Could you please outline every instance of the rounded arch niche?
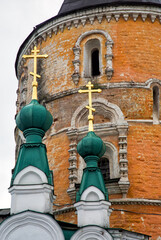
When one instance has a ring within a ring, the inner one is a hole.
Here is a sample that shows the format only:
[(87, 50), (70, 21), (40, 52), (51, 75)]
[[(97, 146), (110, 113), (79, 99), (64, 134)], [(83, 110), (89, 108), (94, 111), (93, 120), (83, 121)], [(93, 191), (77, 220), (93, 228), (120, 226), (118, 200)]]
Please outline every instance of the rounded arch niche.
[(80, 61), (81, 49), (80, 45), (83, 39), (89, 36), (93, 36), (97, 34), (103, 35), (106, 39), (106, 52), (105, 56), (106, 60), (106, 67), (105, 72), (107, 76), (107, 77), (109, 81), (112, 77), (113, 71), (113, 66), (112, 62), (113, 56), (112, 50), (113, 46), (113, 41), (111, 37), (108, 32), (101, 30), (97, 29), (95, 30), (87, 31), (80, 35), (76, 42), (74, 48), (73, 46), (74, 57), (75, 55), (73, 63), (74, 67), (74, 72), (72, 75), (73, 82), (77, 85), (79, 81), (81, 75), (80, 70)]
[[(128, 125), (121, 110), (117, 105), (113, 104), (102, 98), (93, 99), (93, 106), (96, 110), (96, 114), (94, 126), (94, 130), (97, 135), (104, 141), (107, 146), (107, 151), (105, 155), (109, 160), (110, 174), (110, 180), (115, 179), (116, 184), (114, 184), (118, 186), (111, 185), (109, 194), (118, 194), (122, 193), (126, 197), (130, 184), (128, 178), (128, 171), (127, 148), (127, 141)], [(69, 177), (70, 181), (68, 191), (67, 191), (69, 195), (74, 202), (75, 199), (75, 194), (77, 185), (79, 185), (82, 173), (82, 170), (85, 166), (84, 160), (78, 156), (77, 151), (77, 145), (80, 140), (87, 134), (88, 130), (88, 111), (85, 107), (88, 105), (88, 101), (86, 101), (77, 108), (72, 117), (71, 122), (71, 126), (68, 130), (67, 134), (69, 139), (69, 154), (70, 152), (69, 161), (70, 165), (69, 170)], [(114, 143), (111, 142), (111, 136), (113, 139)]]
[[(118, 106), (107, 101), (107, 100), (100, 98), (96, 98), (98, 99), (93, 99), (93, 106), (96, 110), (95, 115), (96, 120), (94, 123), (95, 125), (104, 124), (114, 124), (116, 125), (125, 123), (124, 116), (122, 112)], [(85, 101), (80, 107), (79, 106), (73, 115), (73, 116), (71, 120), (71, 128), (73, 129), (85, 126), (86, 125), (88, 125), (88, 109), (86, 109), (87, 104), (88, 106), (88, 101)], [(99, 126), (95, 126), (96, 128)]]

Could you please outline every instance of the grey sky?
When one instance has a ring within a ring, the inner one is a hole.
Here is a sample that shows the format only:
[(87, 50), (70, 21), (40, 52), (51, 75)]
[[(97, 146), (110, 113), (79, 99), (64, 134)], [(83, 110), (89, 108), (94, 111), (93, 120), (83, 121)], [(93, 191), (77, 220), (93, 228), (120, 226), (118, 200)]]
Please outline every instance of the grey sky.
[(0, 209), (10, 207), (10, 196), (8, 193), (8, 188), (10, 184), (11, 174), (11, 170), (14, 166), (14, 152), (15, 150), (14, 133), (15, 124), (14, 117), (16, 110), (15, 104), (16, 100), (16, 91), (18, 84), (15, 74), (14, 64), (15, 64), (16, 55), (20, 46), (25, 39), (30, 33), (36, 25), (56, 15), (61, 7), (63, 0), (1, 0), (0, 5), (0, 11), (1, 9), (0, 18), (0, 78), (0, 123)]

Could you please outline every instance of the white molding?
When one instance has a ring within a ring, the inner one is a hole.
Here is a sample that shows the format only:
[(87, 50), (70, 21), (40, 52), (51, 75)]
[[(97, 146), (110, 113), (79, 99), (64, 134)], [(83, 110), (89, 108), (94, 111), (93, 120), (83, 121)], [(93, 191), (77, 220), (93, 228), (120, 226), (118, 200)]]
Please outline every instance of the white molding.
[(92, 239), (93, 240), (111, 240), (113, 239), (109, 233), (104, 229), (97, 226), (87, 226), (89, 227), (84, 227), (79, 230), (72, 236), (71, 240), (88, 240)]
[(118, 152), (116, 148), (112, 143), (108, 142), (104, 142), (106, 146), (106, 151), (103, 157), (107, 157), (109, 159), (110, 175), (110, 179), (117, 178), (119, 178), (120, 177), (119, 170)]
[(112, 205), (141, 205), (156, 206), (161, 206), (161, 200), (157, 200), (156, 198), (156, 200), (152, 199), (144, 199), (126, 198), (124, 199), (111, 199), (110, 201)]
[(113, 43), (113, 41), (110, 35), (106, 32), (102, 30), (96, 29), (98, 30), (92, 30), (85, 32), (78, 37), (80, 38), (78, 38), (76, 43), (75, 46), (76, 47), (78, 47), (79, 49), (81, 41), (86, 37), (94, 34), (100, 34), (104, 36), (107, 40), (109, 42)]
[[(107, 101), (106, 99), (102, 98), (96, 98), (98, 99), (93, 99), (93, 107), (100, 107), (104, 109), (104, 113), (105, 112), (109, 113), (109, 117), (111, 118), (111, 121), (112, 123), (123, 124), (127, 122), (124, 120), (124, 116), (120, 108), (116, 105)], [(77, 127), (77, 122), (80, 121), (81, 117), (85, 114), (83, 113), (87, 111), (85, 106), (88, 105), (88, 100), (87, 100), (76, 109), (72, 117), (71, 122), (71, 128), (73, 129)], [(98, 125), (100, 124), (96, 124), (94, 125)]]
[(27, 211), (20, 214), (15, 215), (8, 218), (0, 225), (0, 239), (3, 240), (15, 240), (22, 239), (26, 240), (28, 239), (33, 240), (37, 239), (42, 240), (46, 239), (51, 240), (63, 240), (65, 239), (62, 231), (59, 225), (58, 224), (51, 216), (34, 212)]

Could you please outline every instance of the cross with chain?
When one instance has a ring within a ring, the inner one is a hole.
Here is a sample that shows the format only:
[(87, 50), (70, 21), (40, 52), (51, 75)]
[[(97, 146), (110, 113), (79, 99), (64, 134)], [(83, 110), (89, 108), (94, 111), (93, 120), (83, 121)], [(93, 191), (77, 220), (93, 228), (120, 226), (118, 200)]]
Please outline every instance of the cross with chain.
[(88, 93), (89, 99), (89, 106), (86, 106), (87, 109), (89, 109), (88, 122), (89, 120), (89, 131), (93, 131), (93, 123), (94, 117), (92, 113), (93, 112), (95, 112), (95, 110), (92, 106), (92, 93), (96, 92), (99, 93), (103, 91), (100, 89), (91, 89), (95, 86), (92, 84), (91, 84), (90, 80), (86, 86), (88, 89), (86, 90), (80, 90), (77, 92), (82, 93)]
[(38, 48), (36, 46), (33, 48), (35, 49), (30, 52), (34, 54), (28, 55), (23, 55), (22, 57), (26, 59), (27, 58), (33, 58), (34, 60), (34, 72), (30, 72), (30, 76), (31, 74), (34, 78), (34, 79), (32, 83), (33, 91), (32, 95), (32, 99), (36, 99), (37, 101), (37, 88), (38, 84), (37, 82), (37, 78), (40, 78), (41, 76), (37, 74), (37, 58), (47, 58), (48, 56), (47, 54), (41, 55), (36, 54), (40, 52), (41, 51), (36, 49)]

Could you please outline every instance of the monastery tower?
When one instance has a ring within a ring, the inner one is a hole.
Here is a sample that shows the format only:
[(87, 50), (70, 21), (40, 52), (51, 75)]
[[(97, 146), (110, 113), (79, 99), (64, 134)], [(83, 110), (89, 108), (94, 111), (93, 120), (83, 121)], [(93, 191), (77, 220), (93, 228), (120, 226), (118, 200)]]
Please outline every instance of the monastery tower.
[[(35, 45), (42, 55), (47, 54), (48, 58), (38, 58), (38, 74), (42, 76), (38, 80), (38, 101), (49, 110), (53, 118), (53, 123), (51, 127), (46, 133), (43, 143), (46, 144), (50, 170), (53, 170), (54, 180), (54, 192), (56, 199), (53, 206), (55, 218), (61, 221), (73, 223), (77, 223), (77, 216), (75, 212), (76, 193), (81, 191), (80, 184), (85, 163), (83, 159), (77, 152), (77, 143), (86, 136), (88, 131), (88, 94), (81, 94), (77, 91), (84, 88), (90, 80), (95, 89), (101, 88), (102, 93), (93, 93), (94, 121), (94, 131), (103, 141), (106, 146), (106, 151), (99, 161), (98, 165), (102, 171), (112, 210), (110, 218), (110, 227), (124, 229), (150, 235), (156, 240), (161, 239), (161, 189), (160, 185), (161, 179), (161, 127), (160, 123), (161, 113), (160, 109), (161, 73), (161, 0), (139, 0), (135, 1), (125, 0), (86, 0), (64, 1), (58, 15), (36, 26), (21, 46), (17, 55), (16, 64), (16, 71), (18, 80), (17, 101), (17, 113), (27, 104), (31, 101), (33, 75), (29, 75), (33, 70), (33, 59), (29, 58), (25, 59), (21, 56), (30, 54)], [(20, 146), (25, 140), (20, 130), (16, 127), (15, 131), (16, 147), (16, 160)]]

